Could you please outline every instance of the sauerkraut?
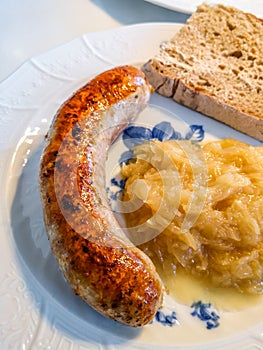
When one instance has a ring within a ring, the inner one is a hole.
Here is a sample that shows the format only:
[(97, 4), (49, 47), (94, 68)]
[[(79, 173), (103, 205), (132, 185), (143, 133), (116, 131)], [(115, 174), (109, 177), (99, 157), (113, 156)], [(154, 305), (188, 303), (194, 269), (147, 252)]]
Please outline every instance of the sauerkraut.
[(123, 201), (130, 203), (131, 210), (126, 214), (127, 230), (134, 241), (154, 262), (160, 274), (175, 274), (179, 270), (207, 281), (214, 286), (234, 287), (241, 292), (256, 294), (262, 294), (263, 290), (263, 147), (256, 147), (231, 139), (227, 139), (205, 143), (199, 146), (188, 141), (176, 141), (172, 140), (161, 142), (155, 140), (138, 145), (133, 149), (134, 159), (122, 166), (122, 174), (126, 181), (123, 197)]

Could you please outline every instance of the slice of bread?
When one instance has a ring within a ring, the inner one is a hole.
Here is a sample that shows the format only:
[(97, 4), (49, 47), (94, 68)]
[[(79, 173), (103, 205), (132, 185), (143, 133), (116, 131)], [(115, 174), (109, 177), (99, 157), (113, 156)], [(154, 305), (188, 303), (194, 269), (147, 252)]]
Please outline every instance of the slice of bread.
[(171, 97), (178, 102), (226, 124), (263, 142), (263, 21), (253, 15), (245, 13), (237, 9), (220, 5), (214, 5), (202, 4), (177, 34), (168, 42), (162, 43), (159, 54), (145, 63), (142, 69), (150, 82), (157, 92), (167, 97)]

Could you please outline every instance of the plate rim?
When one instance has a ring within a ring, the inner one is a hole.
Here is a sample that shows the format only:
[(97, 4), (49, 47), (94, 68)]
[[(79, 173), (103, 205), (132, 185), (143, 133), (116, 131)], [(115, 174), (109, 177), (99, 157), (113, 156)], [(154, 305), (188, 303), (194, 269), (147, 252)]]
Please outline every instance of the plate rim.
[[(191, 4), (190, 6), (184, 6), (176, 4), (176, 0), (174, 2), (171, 0), (144, 0), (144, 1), (170, 10), (179, 12), (184, 13), (190, 15), (195, 12), (197, 7), (203, 3), (205, 1), (199, 0), (198, 1), (198, 3), (194, 4), (192, 8)], [(256, 14), (255, 11), (247, 9), (245, 11), (245, 9), (242, 11), (246, 12), (251, 13), (260, 18), (263, 18), (263, 6), (262, 6), (260, 14)], [(223, 4), (226, 6), (234, 7), (239, 8), (239, 4), (235, 4)], [(218, 3), (218, 1), (213, 1), (207, 0), (207, 3), (209, 3), (212, 5), (214, 5)]]

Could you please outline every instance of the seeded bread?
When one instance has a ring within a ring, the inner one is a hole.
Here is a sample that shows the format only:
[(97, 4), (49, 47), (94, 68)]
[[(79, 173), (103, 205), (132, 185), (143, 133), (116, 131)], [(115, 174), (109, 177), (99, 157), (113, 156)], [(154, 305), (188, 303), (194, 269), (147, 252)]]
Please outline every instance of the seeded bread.
[(202, 4), (179, 32), (168, 42), (162, 44), (158, 55), (147, 62), (142, 68), (148, 79), (157, 92), (164, 96), (171, 97), (176, 101), (228, 125), (263, 142), (263, 21), (253, 15), (245, 13), (237, 9), (220, 5), (214, 5)]

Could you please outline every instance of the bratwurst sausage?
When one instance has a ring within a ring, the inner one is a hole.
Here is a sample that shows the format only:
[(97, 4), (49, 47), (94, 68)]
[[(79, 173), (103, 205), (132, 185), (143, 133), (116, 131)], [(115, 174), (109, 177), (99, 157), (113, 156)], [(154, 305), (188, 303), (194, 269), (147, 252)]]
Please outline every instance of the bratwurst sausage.
[(119, 134), (146, 106), (150, 96), (150, 87), (141, 71), (131, 65), (115, 68), (100, 74), (79, 90), (60, 107), (46, 136), (46, 145), (42, 155), (39, 177), (40, 194), (43, 208), (44, 219), (52, 250), (64, 275), (75, 293), (99, 312), (106, 316), (129, 326), (141, 326), (150, 323), (162, 302), (163, 285), (150, 259), (127, 239), (110, 208), (107, 199), (105, 187), (105, 165), (109, 146)]

